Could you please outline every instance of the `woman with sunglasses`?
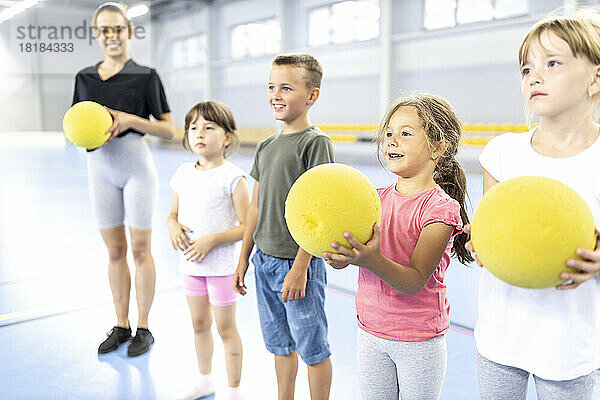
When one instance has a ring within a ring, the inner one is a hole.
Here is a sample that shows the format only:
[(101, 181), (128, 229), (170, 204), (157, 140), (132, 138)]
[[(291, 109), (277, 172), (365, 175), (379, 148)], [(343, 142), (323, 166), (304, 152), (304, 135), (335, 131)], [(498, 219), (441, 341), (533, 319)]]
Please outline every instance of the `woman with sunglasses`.
[[(148, 146), (142, 137), (146, 134), (172, 139), (175, 130), (163, 86), (155, 70), (135, 63), (128, 55), (128, 43), (133, 33), (133, 25), (122, 4), (110, 2), (100, 5), (95, 11), (92, 22), (94, 36), (105, 54), (104, 60), (79, 72), (76, 76), (73, 103), (90, 100), (104, 105), (112, 115), (114, 123), (107, 132), (109, 139), (104, 145), (87, 153), (88, 181), (91, 203), (102, 238), (108, 251), (109, 264), (108, 268), (109, 278), (116, 314), (116, 323), (98, 349), (100, 355), (116, 350), (122, 343), (129, 342), (128, 356), (136, 356), (148, 351), (154, 339), (148, 328), (148, 316), (153, 300), (155, 289), (155, 266), (151, 251), (151, 233), (153, 209), (158, 190), (157, 172)], [(131, 286), (131, 279), (126, 258), (127, 250), (125, 222), (129, 228), (131, 247), (135, 264), (135, 282), (138, 318), (136, 335), (132, 338), (129, 320), (129, 302)], [(151, 114), (155, 121), (149, 120)]]

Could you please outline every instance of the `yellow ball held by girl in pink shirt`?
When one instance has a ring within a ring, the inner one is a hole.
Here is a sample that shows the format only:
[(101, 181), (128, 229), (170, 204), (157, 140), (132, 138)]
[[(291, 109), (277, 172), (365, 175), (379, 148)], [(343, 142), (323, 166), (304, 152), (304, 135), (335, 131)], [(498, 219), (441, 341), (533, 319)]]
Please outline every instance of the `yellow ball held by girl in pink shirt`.
[(525, 176), (507, 180), (493, 186), (483, 197), (474, 213), (471, 232), (473, 245), (480, 261), (492, 274), (509, 284), (525, 288), (547, 288), (562, 284), (564, 280), (560, 276), (560, 272), (573, 270), (565, 266), (566, 260), (580, 258), (575, 254), (578, 248), (594, 249), (596, 240), (594, 218), (588, 206), (575, 190), (556, 180), (544, 177)]
[(285, 204), (285, 217), (288, 228), (293, 238), (300, 247), (316, 257), (323, 257), (324, 252), (338, 253), (330, 246), (334, 240), (347, 247), (352, 247), (343, 236), (344, 232), (350, 232), (364, 244), (372, 237), (373, 225), (381, 219), (381, 206), (379, 196), (374, 186), (364, 174), (352, 167), (338, 163), (328, 163), (319, 165), (308, 170), (300, 176), (292, 186), (288, 194)]
[(113, 123), (112, 115), (101, 105), (95, 102), (89, 101), (82, 101), (73, 105), (65, 114), (63, 118), (63, 131), (68, 140), (74, 144), (91, 150), (99, 147), (103, 145), (109, 137), (106, 133)]

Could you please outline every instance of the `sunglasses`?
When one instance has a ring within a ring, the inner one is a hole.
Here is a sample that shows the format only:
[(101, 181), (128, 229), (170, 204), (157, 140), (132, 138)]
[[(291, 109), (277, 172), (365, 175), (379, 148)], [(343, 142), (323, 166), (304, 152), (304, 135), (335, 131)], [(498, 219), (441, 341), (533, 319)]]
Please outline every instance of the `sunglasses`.
[(96, 35), (98, 36), (101, 34), (106, 37), (107, 36), (114, 34), (118, 35), (122, 32), (128, 29), (126, 26), (113, 26), (115, 27), (107, 26), (94, 26), (93, 28)]

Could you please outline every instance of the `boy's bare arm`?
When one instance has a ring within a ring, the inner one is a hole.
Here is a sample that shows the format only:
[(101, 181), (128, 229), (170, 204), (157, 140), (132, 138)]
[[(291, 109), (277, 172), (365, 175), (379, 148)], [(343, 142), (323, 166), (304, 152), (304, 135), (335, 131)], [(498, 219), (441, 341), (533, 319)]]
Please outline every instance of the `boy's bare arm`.
[(234, 275), (233, 284), (234, 290), (243, 295), (246, 295), (246, 288), (244, 280), (249, 263), (249, 258), (254, 245), (253, 236), (257, 226), (258, 220), (258, 211), (257, 207), (258, 191), (258, 181), (256, 181), (254, 186), (252, 199), (246, 215), (244, 232), (242, 238), (243, 242), (240, 256), (237, 268)]
[(257, 226), (258, 220), (258, 210), (257, 206), (258, 196), (258, 189), (259, 183), (256, 181), (253, 190), (252, 199), (246, 215), (245, 227), (242, 239), (243, 241), (241, 253), (240, 260), (244, 260), (248, 262), (254, 243), (253, 236)]
[(284, 302), (302, 299), (305, 297), (305, 293), (307, 280), (307, 272), (312, 256), (301, 248), (299, 248), (291, 269), (285, 277), (282, 287), (282, 298)]

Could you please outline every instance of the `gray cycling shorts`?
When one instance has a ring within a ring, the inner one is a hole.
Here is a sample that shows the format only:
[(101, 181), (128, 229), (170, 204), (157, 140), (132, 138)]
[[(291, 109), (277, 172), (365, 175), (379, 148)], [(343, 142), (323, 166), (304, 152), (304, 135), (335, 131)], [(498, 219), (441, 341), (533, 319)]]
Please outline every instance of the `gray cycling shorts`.
[(87, 153), (88, 180), (90, 199), (99, 230), (126, 224), (130, 227), (140, 229), (151, 229), (154, 206), (158, 190), (158, 177), (156, 168), (149, 148), (142, 136), (135, 134), (129, 134), (122, 137), (116, 138), (94, 151)]
[(358, 327), (357, 340), (358, 374), (359, 384), (363, 400), (439, 400), (443, 385), (447, 367), (447, 346), (446, 339), (444, 334), (425, 341), (403, 341), (389, 340), (377, 337)]

